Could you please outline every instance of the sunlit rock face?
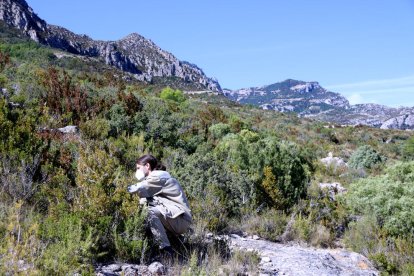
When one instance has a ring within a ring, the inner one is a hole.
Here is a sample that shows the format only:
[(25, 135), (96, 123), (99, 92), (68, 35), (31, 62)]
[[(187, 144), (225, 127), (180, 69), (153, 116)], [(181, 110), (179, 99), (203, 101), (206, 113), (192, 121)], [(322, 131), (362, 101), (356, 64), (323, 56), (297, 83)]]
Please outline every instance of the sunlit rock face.
[(179, 60), (170, 53), (163, 50), (151, 41), (136, 33), (131, 34), (117, 41), (96, 41), (85, 35), (78, 35), (64, 28), (48, 24), (36, 15), (24, 0), (1, 0), (0, 5), (0, 19), (10, 26), (19, 29), (24, 34), (37, 42), (75, 54), (85, 56), (99, 58), (107, 64), (115, 67), (132, 74), (136, 79), (147, 82), (151, 82), (155, 77), (172, 77), (180, 79), (183, 82), (191, 83), (196, 88), (219, 92), (221, 88), (217, 80), (206, 76), (200, 68), (193, 64)]

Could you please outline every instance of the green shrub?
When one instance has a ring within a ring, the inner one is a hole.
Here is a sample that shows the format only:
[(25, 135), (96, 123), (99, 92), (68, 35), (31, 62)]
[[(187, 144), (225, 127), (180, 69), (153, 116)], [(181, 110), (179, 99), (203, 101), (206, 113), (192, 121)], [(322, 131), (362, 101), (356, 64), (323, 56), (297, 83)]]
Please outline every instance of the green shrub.
[(22, 268), (26, 266), (28, 272), (33, 275), (37, 275), (40, 271), (36, 265), (36, 261), (42, 256), (43, 246), (38, 237), (39, 229), (39, 221), (36, 217), (36, 214), (23, 205), (23, 201), (19, 201), (5, 208), (6, 213), (5, 215), (6, 219), (3, 222), (6, 227), (4, 234), (0, 239), (0, 275), (17, 275), (22, 273)]
[(359, 147), (351, 156), (349, 160), (348, 165), (352, 168), (357, 169), (372, 168), (372, 167), (385, 161), (385, 157), (382, 156), (375, 151), (371, 146), (365, 145), (366, 146)]
[(147, 145), (144, 139), (144, 134), (134, 135), (125, 135), (123, 134), (115, 139), (109, 139), (112, 141), (109, 145), (110, 152), (127, 168), (131, 169), (135, 169), (135, 163), (137, 158), (145, 153), (146, 147)]
[(41, 227), (41, 235), (42, 239), (47, 245), (38, 264), (42, 271), (47, 274), (57, 274), (90, 273), (94, 270), (92, 264), (93, 258), (93, 250), (96, 245), (97, 240), (93, 231), (90, 227), (84, 229), (82, 221), (75, 214), (69, 214), (62, 213), (57, 217), (50, 217), (45, 220)]
[(370, 258), (373, 262), (375, 266), (376, 267), (382, 271), (387, 272), (385, 273), (393, 275), (396, 274), (398, 272), (397, 265), (397, 264), (392, 261), (385, 253), (382, 252), (380, 253), (370, 255)]
[(148, 99), (145, 104), (143, 110), (145, 114), (145, 118), (141, 118), (145, 123), (145, 140), (148, 141), (153, 140), (159, 147), (168, 146), (175, 146), (178, 140), (178, 129), (182, 122), (182, 119), (177, 112), (173, 112), (169, 107), (168, 104), (161, 100), (156, 98), (154, 99)]
[(380, 227), (377, 225), (376, 218), (371, 216), (364, 216), (359, 220), (355, 222), (351, 222), (344, 236), (344, 240), (346, 245), (354, 250), (367, 256), (375, 252), (379, 251), (381, 235), (382, 235)]
[(127, 115), (127, 114), (124, 107), (120, 104), (115, 104), (110, 108), (109, 113), (109, 123), (111, 130), (111, 132), (110, 132), (112, 136), (117, 136), (124, 132), (129, 133), (131, 132), (132, 126), (131, 116)]
[(6, 76), (2, 74), (0, 74), (0, 89), (5, 88), (7, 83), (8, 83), (8, 80)]
[(219, 124), (215, 124), (209, 127), (209, 131), (213, 138), (216, 139), (220, 139), (230, 132), (230, 126), (227, 124), (221, 123), (217, 123)]
[(81, 132), (88, 138), (91, 139), (95, 139), (102, 140), (106, 138), (107, 138), (111, 128), (110, 123), (105, 119), (101, 119), (97, 118), (95, 119), (89, 120), (81, 124), (80, 127)]
[(295, 240), (299, 240), (307, 242), (311, 241), (310, 240), (313, 229), (312, 229), (314, 226), (310, 218), (302, 215), (303, 214), (299, 214), (295, 219), (292, 229), (291, 237)]
[(355, 212), (361, 214), (372, 214), (377, 220), (380, 225), (391, 235), (398, 236), (398, 235), (405, 236), (413, 234), (414, 224), (414, 214), (412, 211), (414, 204), (414, 162), (399, 163), (387, 169), (385, 175), (378, 176), (360, 180), (352, 184), (346, 197), (349, 207)]
[(116, 229), (114, 234), (115, 238), (115, 246), (117, 254), (117, 259), (123, 261), (130, 261), (144, 263), (145, 259), (145, 254), (149, 252), (149, 243), (145, 235), (146, 221), (147, 213), (142, 209), (137, 211), (135, 214), (125, 220), (123, 230), (119, 227), (121, 229)]
[[(42, 178), (41, 157), (43, 155), (46, 145), (45, 141), (41, 139), (37, 133), (37, 125), (43, 120), (39, 110), (31, 108), (24, 109), (10, 109), (6, 100), (0, 98), (0, 164), (0, 187), (4, 196), (7, 195), (9, 200), (30, 199), (35, 194), (37, 186), (37, 180)], [(3, 197), (4, 201), (7, 198)]]
[(161, 99), (170, 100), (180, 103), (185, 101), (186, 100), (182, 91), (177, 89), (175, 90), (169, 87), (166, 87), (161, 91), (160, 96)]
[(264, 173), (264, 178), (261, 184), (261, 186), (264, 190), (272, 202), (272, 205), (277, 208), (281, 209), (282, 208), (286, 205), (286, 201), (282, 193), (278, 184), (275, 176), (272, 171), (272, 167), (267, 166), (263, 169)]
[(256, 234), (262, 238), (272, 241), (278, 241), (280, 237), (284, 232), (289, 219), (289, 218), (284, 212), (277, 210), (273, 209), (269, 209), (259, 214), (255, 213), (251, 213), (246, 217), (242, 217), (242, 220), (237, 220), (237, 225), (233, 225), (236, 229), (238, 228), (250, 234)]
[(120, 224), (125, 220), (136, 212), (138, 208), (138, 197), (129, 195), (126, 188), (128, 184), (128, 179), (124, 174), (118, 159), (113, 156), (105, 150), (100, 148), (96, 145), (87, 145), (80, 148), (76, 175), (77, 195), (74, 200), (73, 209), (82, 220), (84, 227), (90, 227), (94, 230), (94, 235), (98, 238), (97, 247), (98, 252), (105, 253), (115, 252), (115, 240), (113, 228)]
[(414, 259), (414, 237), (412, 236), (407, 238), (387, 236), (387, 234), (377, 223), (377, 218), (368, 215), (361, 218), (357, 221), (350, 223), (349, 227), (345, 233), (344, 240), (347, 247), (370, 258), (375, 266), (377, 268), (386, 274), (407, 275), (412, 275)]
[(203, 201), (199, 202), (191, 200), (190, 204), (192, 208), (192, 213), (195, 221), (197, 219), (199, 224), (203, 224), (208, 230), (216, 233), (221, 231), (227, 227), (229, 214), (233, 210), (227, 207), (232, 203), (225, 191), (218, 186), (210, 183), (205, 188), (202, 195), (197, 195), (203, 198)]
[[(240, 213), (241, 209), (245, 208), (253, 204), (255, 196), (255, 185), (244, 172), (236, 172), (228, 169), (222, 161), (218, 159), (211, 151), (211, 149), (207, 147), (199, 147), (197, 152), (181, 160), (176, 160), (172, 162), (178, 166), (174, 168), (177, 178), (183, 186), (188, 197), (192, 200), (198, 202), (200, 198), (208, 198), (212, 200), (211, 204), (211, 208), (217, 208), (217, 215), (212, 215), (213, 220), (217, 220), (218, 216), (222, 217), (228, 215), (232, 216)], [(212, 227), (216, 229), (221, 227)]]
[[(248, 135), (249, 131), (242, 131), (240, 135), (230, 134), (224, 137), (217, 147), (215, 151), (216, 156), (225, 164), (227, 169), (236, 173), (243, 172), (248, 176), (249, 180), (256, 184), (256, 189), (261, 186), (257, 199), (260, 204), (264, 201), (272, 204), (278, 204), (281, 209), (289, 208), (301, 198), (305, 196), (312, 168), (311, 164), (308, 157), (304, 153), (296, 144), (290, 142), (280, 141), (276, 138), (271, 136), (257, 140), (253, 135)], [(283, 198), (283, 203), (280, 199)], [(280, 196), (278, 195), (280, 190)]]
[(403, 155), (406, 160), (414, 160), (414, 136), (413, 136), (404, 143), (403, 148)]

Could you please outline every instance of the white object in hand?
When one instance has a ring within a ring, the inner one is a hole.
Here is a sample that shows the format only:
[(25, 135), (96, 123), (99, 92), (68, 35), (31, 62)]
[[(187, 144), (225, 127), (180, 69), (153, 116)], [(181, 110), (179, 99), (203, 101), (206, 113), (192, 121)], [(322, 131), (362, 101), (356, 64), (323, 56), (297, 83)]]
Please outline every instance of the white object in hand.
[(127, 188), (129, 193), (132, 193), (137, 192), (139, 185), (137, 184), (133, 185), (128, 186), (128, 188)]

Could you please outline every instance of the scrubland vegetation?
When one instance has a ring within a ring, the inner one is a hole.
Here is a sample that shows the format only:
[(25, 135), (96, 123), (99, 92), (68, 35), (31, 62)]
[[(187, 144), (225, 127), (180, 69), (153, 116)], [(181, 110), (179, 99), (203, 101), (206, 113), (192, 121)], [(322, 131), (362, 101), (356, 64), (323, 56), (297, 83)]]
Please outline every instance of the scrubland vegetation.
[[(259, 259), (254, 253), (230, 252), (225, 245), (206, 242), (206, 233), (248, 232), (273, 241), (294, 241), (314, 246), (327, 247), (343, 246), (364, 254), (384, 273), (412, 275), (414, 271), (414, 139), (411, 132), (356, 127), (326, 128), (327, 124), (298, 118), (293, 114), (283, 114), (235, 104), (221, 96), (209, 95), (187, 95), (178, 89), (137, 82), (95, 60), (87, 60), (76, 57), (56, 57), (53, 50), (19, 38), (3, 28), (0, 47), (0, 229), (0, 274), (13, 274), (24, 269), (34, 274), (92, 273), (94, 263), (109, 261), (147, 262), (157, 253), (146, 227), (145, 212), (138, 204), (139, 198), (126, 193), (126, 187), (132, 183), (135, 158), (147, 152), (160, 158), (185, 189), (194, 217), (194, 233), (187, 236), (181, 247), (182, 261), (176, 264), (176, 270), (188, 275), (229, 272), (242, 273), (253, 271)], [(318, 186), (322, 182), (338, 182), (348, 189), (347, 193), (333, 197)], [(329, 152), (344, 159), (350, 166), (341, 168), (325, 166), (318, 160), (327, 156)], [(74, 124), (80, 128), (79, 133), (64, 134), (56, 129)]]

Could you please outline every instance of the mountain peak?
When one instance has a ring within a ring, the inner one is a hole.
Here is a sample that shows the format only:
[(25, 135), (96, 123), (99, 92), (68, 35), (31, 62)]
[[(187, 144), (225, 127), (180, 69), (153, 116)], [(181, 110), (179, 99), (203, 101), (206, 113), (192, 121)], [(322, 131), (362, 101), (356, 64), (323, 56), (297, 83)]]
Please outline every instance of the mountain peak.
[(137, 33), (132, 33), (117, 41), (97, 41), (93, 40), (86, 35), (78, 35), (62, 27), (50, 25), (36, 15), (27, 3), (23, 0), (0, 0), (0, 20), (4, 21), (7, 25), (20, 30), (34, 41), (75, 54), (97, 58), (109, 65), (116, 67), (124, 71), (132, 74), (136, 79), (147, 82), (151, 82), (156, 78), (173, 78), (177, 80), (176, 84), (193, 89), (221, 91), (219, 83), (214, 79), (207, 77), (201, 69), (188, 63), (180, 61), (170, 53), (163, 50), (150, 40), (147, 39)]
[(325, 111), (334, 108), (348, 108), (349, 104), (348, 100), (337, 93), (331, 92), (320, 86), (318, 82), (313, 81), (309, 82), (291, 79), (288, 79), (281, 82), (276, 83), (259, 87), (254, 87), (245, 89), (241, 89), (233, 91), (225, 91), (225, 95), (232, 99), (242, 103), (257, 105), (261, 106), (264, 109), (272, 109), (278, 111), (283, 111), (296, 112), (302, 115)]
[(139, 40), (137, 41), (142, 40), (147, 40), (146, 38), (139, 34), (135, 32), (131, 33), (119, 40)]

